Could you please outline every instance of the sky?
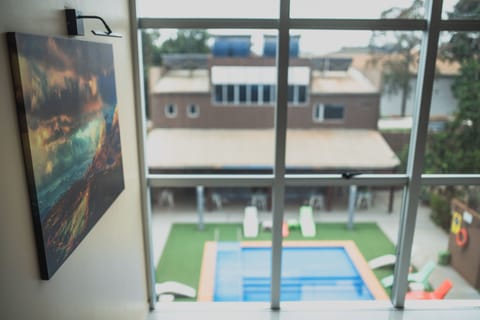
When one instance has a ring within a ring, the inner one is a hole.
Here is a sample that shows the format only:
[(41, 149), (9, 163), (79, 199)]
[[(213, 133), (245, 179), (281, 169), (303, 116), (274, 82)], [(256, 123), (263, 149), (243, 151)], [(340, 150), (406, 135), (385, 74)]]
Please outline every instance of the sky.
[[(167, 17), (228, 18), (277, 18), (279, 10), (279, 0), (176, 0), (172, 2), (171, 0), (138, 0), (138, 11), (140, 17)], [(378, 18), (383, 10), (396, 6), (403, 7), (407, 7), (413, 2), (411, 0), (299, 0), (290, 0), (291, 4), (291, 17), (296, 18), (331, 18), (335, 17), (352, 18)], [(449, 11), (458, 0), (444, 0), (444, 6)]]
[[(279, 0), (174, 0), (138, 0), (139, 17), (198, 18), (277, 18), (279, 10)], [(411, 4), (413, 0), (290, 0), (291, 5), (290, 14), (291, 18), (365, 18), (372, 19), (379, 18), (382, 11), (396, 6), (404, 8)], [(312, 30), (292, 30), (293, 34), (300, 35), (300, 46), (302, 54), (319, 55), (337, 51), (343, 47), (364, 47), (368, 45), (371, 35), (371, 31), (334, 31)], [(214, 35), (219, 34), (250, 34), (252, 38), (252, 51), (260, 54), (262, 46), (262, 38), (264, 34), (277, 34), (272, 30), (251, 30), (215, 29), (208, 32)], [(444, 12), (450, 11), (458, 0), (444, 0)], [(176, 34), (174, 30), (160, 30), (163, 40)]]

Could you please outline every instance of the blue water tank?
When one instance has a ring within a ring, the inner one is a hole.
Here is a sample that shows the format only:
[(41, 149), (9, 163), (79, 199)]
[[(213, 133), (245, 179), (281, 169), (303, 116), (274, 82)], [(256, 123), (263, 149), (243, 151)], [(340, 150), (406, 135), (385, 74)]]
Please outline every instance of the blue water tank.
[[(264, 36), (263, 56), (268, 57), (275, 57), (276, 55), (277, 40), (277, 36)], [(298, 57), (299, 53), (299, 42), (300, 36), (290, 36), (289, 53), (290, 57)]]
[(218, 57), (248, 57), (250, 54), (250, 49), (251, 45), (250, 36), (216, 36), (213, 46), (212, 51), (213, 56)]

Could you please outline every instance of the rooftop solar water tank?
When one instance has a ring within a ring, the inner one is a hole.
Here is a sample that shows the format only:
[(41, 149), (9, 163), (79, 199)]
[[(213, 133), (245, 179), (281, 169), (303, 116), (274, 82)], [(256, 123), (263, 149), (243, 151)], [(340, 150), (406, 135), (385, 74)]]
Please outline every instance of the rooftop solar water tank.
[[(263, 56), (270, 57), (276, 57), (277, 38), (276, 36), (264, 36)], [(298, 57), (299, 53), (299, 41), (300, 37), (298, 36), (291, 36), (290, 38), (289, 53), (290, 57)]]
[(219, 36), (215, 38), (213, 47), (212, 52), (215, 57), (246, 57), (250, 55), (250, 47), (251, 45), (250, 36)]

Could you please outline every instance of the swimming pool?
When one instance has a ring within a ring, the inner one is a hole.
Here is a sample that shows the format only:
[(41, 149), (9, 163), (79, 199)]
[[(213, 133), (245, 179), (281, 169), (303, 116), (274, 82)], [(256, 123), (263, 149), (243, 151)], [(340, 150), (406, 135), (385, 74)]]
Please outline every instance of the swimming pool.
[[(293, 241), (284, 243), (282, 262), (281, 301), (343, 300), (364, 300), (387, 299), (385, 292), (369, 268), (355, 244), (351, 241)], [(199, 300), (218, 301), (270, 301), (270, 291), (271, 253), (270, 242), (212, 242), (206, 243), (199, 290)]]

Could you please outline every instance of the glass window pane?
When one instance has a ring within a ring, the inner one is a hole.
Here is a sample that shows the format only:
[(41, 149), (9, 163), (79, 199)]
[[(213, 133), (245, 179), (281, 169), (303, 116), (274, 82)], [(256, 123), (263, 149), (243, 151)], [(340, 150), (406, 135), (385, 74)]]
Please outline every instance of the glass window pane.
[(443, 12), (442, 19), (461, 20), (476, 20), (480, 19), (480, 3), (477, 1), (453, 0), (445, 0), (443, 4)]
[(267, 85), (263, 85), (262, 90), (263, 88), (263, 103), (266, 104), (270, 104), (271, 102), (271, 86)]
[[(348, 171), (371, 173), (383, 173), (404, 172), (401, 159), (406, 159), (411, 125), (411, 115), (416, 77), (416, 59), (422, 35), (414, 32), (401, 33), (391, 32), (346, 31), (293, 30), (290, 32), (299, 39), (299, 55), (290, 59), (290, 68), (289, 79), (289, 101), (293, 98), (299, 103), (289, 104), (286, 159), (287, 172), (316, 173), (342, 173)], [(392, 39), (408, 39), (408, 46), (395, 44)], [(408, 52), (414, 51), (415, 55), (401, 55), (406, 47)], [(410, 67), (405, 67), (405, 61), (412, 61)], [(301, 104), (300, 99), (309, 102)], [(407, 110), (402, 117), (402, 109)], [(402, 100), (406, 107), (402, 108)]]
[(163, 0), (137, 0), (137, 6), (140, 17), (179, 18), (270, 18), (278, 18), (279, 12), (279, 0), (261, 0), (263, 1), (247, 0), (240, 1), (232, 0), (205, 0), (201, 1), (195, 0), (178, 0), (174, 2)]
[[(423, 4), (421, 1), (407, 0), (366, 0), (362, 1), (340, 0), (335, 1), (317, 0), (291, 0), (291, 17), (296, 18), (338, 18), (377, 19), (382, 17), (387, 18), (423, 18)], [(418, 9), (413, 11), (410, 15), (401, 14), (402, 11), (416, 4)]]
[(344, 107), (339, 105), (328, 105), (328, 104), (324, 106), (324, 119), (337, 120), (343, 120), (344, 116)]
[(258, 85), (251, 85), (251, 100), (252, 104), (254, 104), (258, 103)]
[(298, 86), (299, 95), (298, 98), (298, 103), (301, 104), (306, 103), (307, 99), (307, 87), (303, 85), (302, 85)]
[(293, 85), (289, 85), (288, 88), (288, 101), (289, 103), (293, 103), (294, 99), (294, 87)]
[[(216, 30), (163, 29), (143, 31), (145, 70), (149, 71), (149, 78), (144, 81), (148, 86), (149, 97), (147, 107), (149, 120), (146, 146), (147, 162), (151, 173), (272, 173), (274, 158), (274, 108), (264, 107), (273, 105), (272, 90), (276, 80), (275, 64), (277, 58), (259, 56), (265, 35), (276, 34), (271, 30)], [(215, 51), (224, 46), (240, 53), (226, 56)], [(192, 112), (188, 105), (195, 105), (198, 112)], [(249, 44), (247, 53), (243, 46)], [(249, 108), (238, 108), (239, 104)]]
[(245, 85), (240, 85), (239, 88), (239, 101), (242, 105), (243, 104), (247, 102), (246, 89), (247, 86)]
[[(480, 188), (476, 186), (423, 186), (420, 196), (420, 202), (418, 208), (411, 260), (413, 274), (417, 273), (417, 276), (410, 275), (409, 287), (411, 292), (407, 292), (407, 299), (419, 299), (425, 296), (435, 296), (439, 299), (479, 299), (480, 259), (480, 252), (476, 245), (479, 240), (480, 234), (476, 226), (480, 223)], [(414, 291), (428, 291), (428, 293), (419, 293)]]
[(227, 85), (227, 103), (234, 103), (235, 99), (234, 98), (234, 89), (235, 89), (234, 85)]
[(222, 103), (224, 102), (223, 93), (223, 86), (221, 85), (216, 85), (214, 86), (215, 90), (215, 103)]
[[(260, 246), (269, 252), (271, 245), (271, 192), (270, 188), (254, 187), (222, 187), (210, 188), (198, 186), (182, 188), (151, 188), (152, 222), (153, 253), (156, 282), (177, 281), (192, 288), (185, 290), (185, 296), (176, 296), (174, 301), (248, 301), (243, 294), (242, 282), (248, 280), (252, 271), (261, 272), (267, 282), (270, 272), (270, 258), (260, 257), (255, 260), (257, 269), (246, 263), (241, 254), (251, 255), (251, 251), (246, 249)], [(195, 295), (189, 295), (194, 290)]]
[(480, 71), (480, 65), (478, 61), (478, 45), (480, 41), (480, 33), (468, 33), (464, 32), (452, 33), (443, 32), (441, 36), (439, 47), (439, 57), (436, 70), (429, 121), (429, 130), (426, 148), (426, 156), (424, 168), (425, 173), (480, 173), (480, 115), (478, 105), (479, 98), (478, 91), (478, 75)]
[(187, 116), (190, 118), (197, 118), (199, 116), (200, 112), (198, 105), (194, 104), (191, 104), (187, 106)]
[(349, 300), (364, 300), (387, 299), (391, 291), (382, 287), (380, 280), (393, 272), (394, 262), (391, 257), (395, 254), (395, 244), (397, 240), (402, 193), (401, 189), (386, 187), (370, 187), (362, 186), (328, 187), (287, 187), (285, 192), (285, 222), (283, 243), (281, 301)]

